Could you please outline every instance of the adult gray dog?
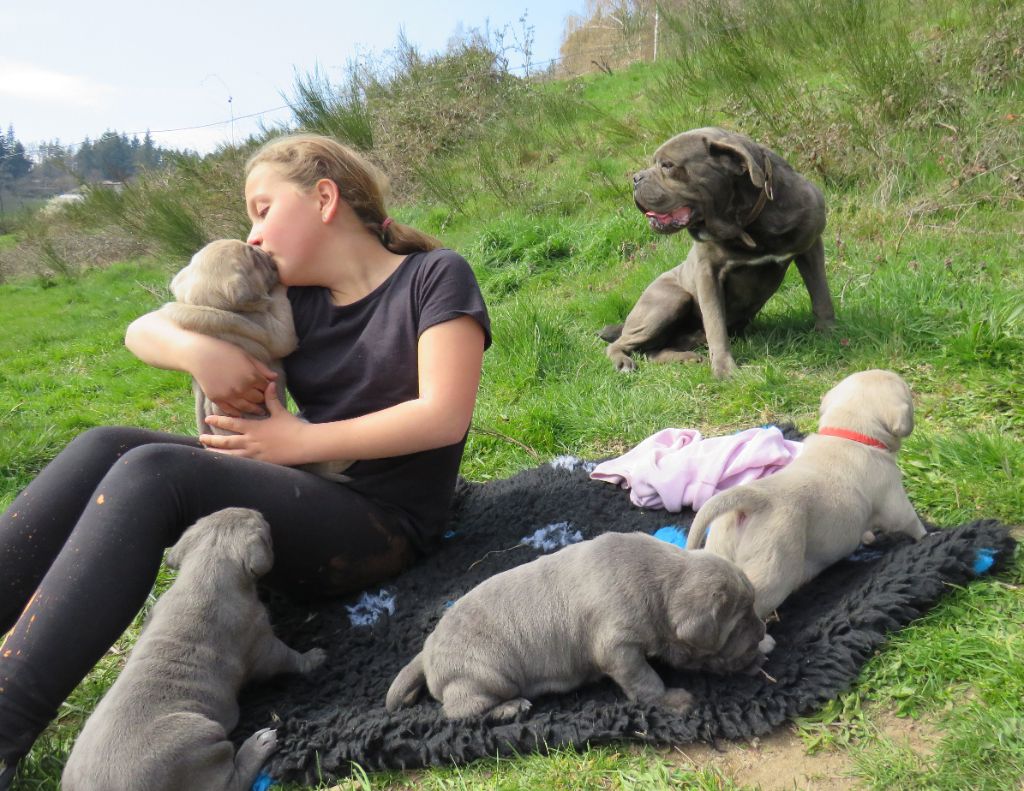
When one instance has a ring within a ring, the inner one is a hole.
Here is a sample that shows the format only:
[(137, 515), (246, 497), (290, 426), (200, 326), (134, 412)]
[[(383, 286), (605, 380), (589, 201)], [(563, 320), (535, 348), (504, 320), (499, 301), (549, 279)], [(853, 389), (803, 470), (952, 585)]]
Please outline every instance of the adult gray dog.
[(709, 499), (699, 510), (689, 533), (687, 547), (697, 549), (706, 540), (706, 549), (737, 564), (752, 582), (756, 593), (755, 609), (760, 617), (766, 617), (792, 592), (832, 564), (853, 552), (863, 542), (871, 543), (875, 531), (902, 533), (919, 540), (927, 533), (903, 487), (895, 457), (902, 440), (913, 430), (913, 406), (910, 388), (895, 372), (868, 370), (850, 375), (828, 391), (822, 400), (818, 433), (807, 436), (802, 453), (785, 468), (766, 478), (726, 490)]
[(708, 669), (714, 672), (757, 671), (774, 642), (765, 637), (765, 624), (754, 615), (752, 586), (733, 564), (705, 551), (689, 552), (645, 534), (610, 533), (565, 548), (489, 578), (458, 600), (443, 616), (419, 653), (400, 672), (387, 691), (386, 708), (390, 711), (415, 702), (425, 684), (432, 696), (442, 702), (446, 718), (485, 717), (503, 721), (529, 709), (534, 696), (567, 691), (604, 676), (610, 676), (632, 700), (685, 712), (693, 705), (693, 696), (684, 688), (667, 688), (647, 659), (655, 656), (674, 668)]
[(599, 335), (610, 344), (605, 351), (619, 371), (634, 370), (633, 352), (642, 352), (655, 362), (698, 361), (701, 357), (692, 351), (706, 340), (715, 377), (728, 378), (737, 369), (730, 350), (729, 335), (740, 332), (778, 289), (790, 262), (794, 260), (810, 295), (817, 330), (834, 325), (834, 311), (826, 279), (822, 234), (826, 220), (824, 199), (819, 189), (792, 169), (783, 158), (745, 136), (716, 128), (699, 128), (674, 136), (655, 151), (652, 167), (634, 174), (634, 200), (655, 232), (669, 235), (685, 228), (695, 241), (682, 264), (657, 277), (645, 290), (622, 325), (608, 325)]
[[(290, 304), (284, 287), (279, 283), (277, 267), (270, 255), (261, 249), (238, 240), (217, 240), (203, 247), (171, 281), (171, 290), (177, 301), (163, 305), (161, 312), (184, 329), (225, 340), (240, 347), (251, 356), (261, 361), (277, 374), (276, 391), (282, 405), (286, 405), (286, 378), (281, 359), (296, 348), (297, 341)], [(198, 433), (231, 434), (235, 432), (205, 424), (206, 416), (224, 414), (205, 394), (197, 381), (193, 379)], [(340, 474), (353, 462), (346, 460), (297, 465), (328, 479), (340, 482), (349, 481), (350, 477)]]
[(175, 581), (154, 606), (123, 671), (87, 721), (69, 757), (62, 779), (63, 791), (181, 791), (188, 788), (209, 791), (247, 791), (276, 746), (276, 732), (268, 728), (251, 735), (236, 752), (228, 736), (238, 721), (237, 693), (245, 682), (285, 673), (305, 673), (323, 663), (326, 653), (319, 648), (299, 654), (274, 636), (266, 610), (257, 598), (256, 580), (271, 569), (273, 561), (269, 526), (259, 513), (250, 509), (227, 508), (204, 518), (188, 529), (166, 556), (167, 566), (180, 569)]

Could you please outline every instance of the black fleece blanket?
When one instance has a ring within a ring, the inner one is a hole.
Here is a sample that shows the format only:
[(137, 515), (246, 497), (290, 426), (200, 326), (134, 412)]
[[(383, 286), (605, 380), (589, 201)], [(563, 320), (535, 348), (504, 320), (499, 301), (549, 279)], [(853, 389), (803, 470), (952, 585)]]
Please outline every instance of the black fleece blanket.
[(371, 602), (355, 609), (359, 597), (304, 607), (273, 597), (268, 601), (276, 631), (285, 642), (301, 650), (320, 645), (330, 653), (325, 665), (307, 677), (284, 677), (244, 690), (237, 740), (269, 724), (278, 727), (280, 749), (267, 769), (274, 779), (307, 782), (349, 774), (351, 761), (370, 771), (468, 762), (482, 757), (624, 740), (663, 744), (748, 738), (767, 733), (784, 721), (812, 711), (850, 687), (864, 663), (887, 636), (930, 609), (951, 587), (972, 581), (991, 557), (996, 568), (1010, 559), (1014, 543), (1006, 527), (988, 520), (936, 531), (918, 543), (897, 539), (859, 552), (832, 567), (787, 600), (769, 630), (778, 642), (764, 669), (772, 677), (720, 676), (660, 669), (669, 684), (686, 686), (699, 702), (685, 717), (663, 709), (630, 704), (609, 680), (570, 693), (538, 698), (528, 716), (507, 724), (444, 720), (438, 702), (427, 698), (392, 715), (384, 710), (385, 693), (398, 670), (416, 653), (447, 605), (487, 577), (532, 559), (565, 540), (593, 537), (605, 531), (654, 531), (667, 526), (688, 527), (693, 514), (637, 509), (622, 489), (587, 478), (591, 465), (566, 457), (502, 480), (460, 487), (452, 527), (438, 553), (372, 593), (381, 594), (375, 610)]

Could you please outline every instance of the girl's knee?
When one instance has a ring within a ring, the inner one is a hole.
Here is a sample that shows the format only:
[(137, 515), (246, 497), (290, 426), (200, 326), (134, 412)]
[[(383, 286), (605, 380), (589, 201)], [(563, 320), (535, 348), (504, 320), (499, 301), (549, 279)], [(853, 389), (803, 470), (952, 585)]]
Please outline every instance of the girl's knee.
[(158, 477), (166, 479), (174, 479), (176, 469), (192, 470), (207, 451), (200, 448), (184, 445), (156, 442), (137, 446), (126, 451), (121, 458), (117, 467), (122, 468), (131, 476), (145, 476), (149, 473), (153, 473)]
[(131, 441), (132, 435), (139, 431), (130, 427), (116, 426), (100, 426), (88, 429), (75, 437), (67, 446), (67, 450), (76, 453), (84, 453), (91, 457), (98, 454), (113, 455), (119, 455), (138, 443)]

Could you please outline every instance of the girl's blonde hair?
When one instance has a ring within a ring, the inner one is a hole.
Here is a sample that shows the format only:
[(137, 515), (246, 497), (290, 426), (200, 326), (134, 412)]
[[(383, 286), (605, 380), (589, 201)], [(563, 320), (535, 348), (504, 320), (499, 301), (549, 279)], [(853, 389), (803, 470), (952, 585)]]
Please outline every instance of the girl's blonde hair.
[(375, 166), (349, 147), (327, 136), (312, 134), (292, 134), (274, 138), (265, 144), (248, 160), (245, 170), (246, 177), (258, 164), (272, 164), (288, 180), (306, 189), (312, 189), (320, 179), (329, 179), (337, 185), (342, 199), (350, 206), (366, 227), (379, 237), (386, 248), (394, 253), (405, 254), (439, 248), (443, 244), (430, 235), (394, 221), (384, 223), (388, 218), (385, 202), (388, 186), (387, 177)]

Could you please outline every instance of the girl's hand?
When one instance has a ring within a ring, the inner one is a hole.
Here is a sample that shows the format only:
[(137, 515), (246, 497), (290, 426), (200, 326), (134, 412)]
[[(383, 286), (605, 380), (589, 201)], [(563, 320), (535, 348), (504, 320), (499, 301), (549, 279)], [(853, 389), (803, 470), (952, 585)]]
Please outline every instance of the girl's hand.
[(276, 384), (270, 381), (265, 392), (266, 407), (270, 416), (264, 419), (250, 419), (212, 415), (206, 418), (206, 424), (237, 433), (230, 435), (202, 434), (199, 438), (200, 442), (209, 449), (217, 452), (265, 461), (279, 465), (292, 466), (308, 462), (300, 453), (305, 443), (304, 436), (313, 426), (293, 415), (282, 405), (276, 394)]
[(210, 336), (184, 329), (157, 309), (138, 318), (126, 329), (125, 346), (142, 361), (155, 367), (186, 372), (193, 376), (205, 393), (225, 414), (236, 416), (243, 414), (265, 414), (264, 393), (268, 384), (278, 376), (264, 364), (252, 358), (236, 345)]
[(209, 399), (214, 402), (221, 411), (230, 416), (267, 414), (264, 403), (269, 400), (266, 395), (267, 387), (277, 378), (277, 374), (263, 363), (251, 357), (236, 345), (211, 338), (209, 344), (202, 344), (202, 350), (197, 353), (190, 372)]

